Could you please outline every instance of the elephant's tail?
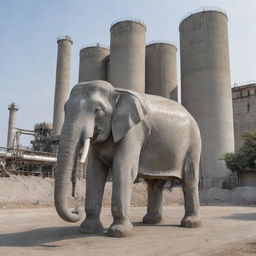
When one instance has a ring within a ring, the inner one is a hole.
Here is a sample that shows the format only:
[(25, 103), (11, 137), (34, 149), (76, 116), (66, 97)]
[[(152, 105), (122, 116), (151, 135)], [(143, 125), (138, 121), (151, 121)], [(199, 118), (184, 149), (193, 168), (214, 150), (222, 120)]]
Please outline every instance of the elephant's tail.
[(192, 153), (191, 150), (188, 150), (184, 161), (183, 168), (182, 172), (183, 180), (187, 182), (189, 181), (194, 182), (194, 181), (199, 179), (199, 171), (200, 154), (199, 157), (195, 154)]

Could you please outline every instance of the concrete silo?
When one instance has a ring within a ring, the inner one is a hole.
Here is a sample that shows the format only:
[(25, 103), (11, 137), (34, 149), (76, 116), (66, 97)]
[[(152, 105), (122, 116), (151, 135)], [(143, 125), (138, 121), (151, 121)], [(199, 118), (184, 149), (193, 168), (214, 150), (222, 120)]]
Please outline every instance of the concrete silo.
[(145, 92), (149, 94), (158, 95), (177, 101), (177, 69), (176, 54), (177, 50), (175, 46), (169, 43), (160, 42), (154, 43), (147, 45), (146, 50), (146, 71)]
[(10, 149), (14, 147), (14, 143), (16, 130), (16, 113), (18, 110), (18, 106), (14, 103), (13, 103), (8, 107), (9, 113), (8, 131), (7, 144), (7, 148)]
[(79, 82), (81, 82), (93, 80), (107, 80), (107, 59), (109, 55), (109, 49), (96, 45), (98, 46), (92, 46), (81, 49), (80, 54), (79, 76)]
[(53, 131), (51, 135), (56, 136), (60, 135), (62, 126), (64, 121), (64, 105), (68, 98), (69, 94), (70, 77), (71, 63), (71, 49), (73, 43), (71, 37), (65, 36), (66, 37), (61, 37), (57, 39), (58, 46), (57, 63), (56, 72), (55, 95), (54, 102), (53, 125)]
[(113, 24), (110, 30), (111, 34), (110, 53), (110, 82), (113, 86), (125, 89), (129, 89), (140, 92), (145, 92), (145, 39), (146, 29), (145, 25), (138, 21), (129, 20), (125, 20)]
[(217, 10), (206, 10), (192, 14), (184, 19), (181, 23), (179, 28), (180, 32), (181, 75), (181, 97), (182, 103), (194, 117), (198, 123), (201, 131), (203, 145), (202, 156), (202, 182), (204, 187), (221, 186), (225, 178), (228, 174), (224, 161), (219, 159), (226, 152), (232, 152), (234, 149), (234, 136), (230, 73), (228, 35), (228, 20), (227, 16), (223, 11)]

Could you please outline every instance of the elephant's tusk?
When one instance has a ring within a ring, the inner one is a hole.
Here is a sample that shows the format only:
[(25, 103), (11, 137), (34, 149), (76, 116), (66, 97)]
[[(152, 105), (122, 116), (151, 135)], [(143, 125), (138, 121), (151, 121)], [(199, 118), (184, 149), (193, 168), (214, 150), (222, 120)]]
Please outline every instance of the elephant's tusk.
[(86, 139), (84, 143), (84, 145), (82, 155), (80, 161), (83, 165), (84, 164), (86, 160), (90, 144), (90, 139)]

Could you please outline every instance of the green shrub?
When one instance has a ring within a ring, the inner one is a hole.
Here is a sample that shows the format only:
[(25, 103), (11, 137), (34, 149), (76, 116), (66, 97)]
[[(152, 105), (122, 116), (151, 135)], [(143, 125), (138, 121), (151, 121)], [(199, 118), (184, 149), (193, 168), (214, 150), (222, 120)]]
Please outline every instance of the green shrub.
[(238, 151), (239, 152), (233, 153), (226, 153), (224, 156), (224, 160), (227, 167), (229, 169), (233, 171), (237, 171), (247, 169), (256, 169), (256, 132), (247, 132), (242, 136), (243, 138), (243, 142), (241, 146)]

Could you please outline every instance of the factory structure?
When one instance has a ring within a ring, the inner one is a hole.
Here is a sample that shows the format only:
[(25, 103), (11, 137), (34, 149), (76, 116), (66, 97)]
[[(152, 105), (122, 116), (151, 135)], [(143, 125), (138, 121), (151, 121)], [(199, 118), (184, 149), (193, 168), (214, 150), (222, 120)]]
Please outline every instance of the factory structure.
[[(256, 84), (251, 84), (231, 89), (229, 55), (228, 28), (228, 17), (224, 11), (217, 9), (206, 9), (202, 11), (190, 14), (183, 19), (179, 26), (180, 38), (181, 82), (181, 102), (196, 120), (201, 131), (203, 146), (202, 150), (200, 188), (222, 187), (222, 183), (230, 174), (221, 158), (225, 152), (233, 152), (240, 144), (240, 137), (247, 130), (256, 130)], [(110, 30), (110, 47), (104, 47), (98, 43), (81, 49), (80, 54), (78, 81), (81, 82), (93, 80), (104, 80), (109, 82), (115, 87), (131, 90), (143, 93), (158, 95), (178, 101), (177, 86), (177, 49), (175, 45), (165, 41), (156, 41), (146, 44), (146, 37), (147, 28), (143, 22), (138, 20), (121, 20), (112, 24)], [(52, 129), (46, 137), (45, 143), (51, 141), (50, 146), (41, 147), (39, 151), (45, 152), (45, 148), (50, 148), (51, 153), (56, 157), (57, 146), (64, 119), (64, 105), (69, 96), (70, 86), (71, 53), (73, 41), (68, 35), (57, 39), (58, 46), (53, 121)], [(15, 149), (14, 142), (16, 128), (15, 117), (18, 107), (13, 103), (9, 108), (10, 114), (7, 149)], [(34, 142), (33, 146), (39, 144)]]
[(247, 131), (256, 131), (256, 82), (249, 82), (251, 83), (242, 84), (238, 86), (236, 85), (232, 89), (233, 108), (234, 122), (235, 147), (236, 152), (241, 145), (242, 139), (242, 135)]

